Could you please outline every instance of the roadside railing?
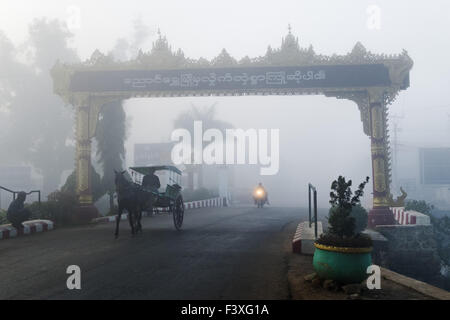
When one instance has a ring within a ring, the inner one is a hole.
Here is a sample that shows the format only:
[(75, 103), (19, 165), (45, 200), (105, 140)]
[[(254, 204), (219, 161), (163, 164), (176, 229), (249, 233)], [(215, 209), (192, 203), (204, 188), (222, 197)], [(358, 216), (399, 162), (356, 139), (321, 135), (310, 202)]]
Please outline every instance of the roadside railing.
[[(13, 194), (13, 200), (15, 200), (18, 193), (23, 192), (21, 191), (14, 191), (2, 186), (0, 186), (0, 189), (8, 192), (12, 194)], [(33, 194), (33, 193), (37, 193), (38, 195), (38, 199), (39, 207), (41, 204), (41, 191), (39, 190), (33, 190), (29, 192), (25, 192), (27, 196)]]
[[(314, 228), (315, 236), (316, 240), (318, 236), (317, 217), (317, 188), (310, 183), (308, 185), (308, 194), (309, 214), (309, 226), (311, 229), (313, 220), (314, 218)], [(311, 197), (313, 194), (313, 210), (314, 216), (312, 216), (312, 208)]]

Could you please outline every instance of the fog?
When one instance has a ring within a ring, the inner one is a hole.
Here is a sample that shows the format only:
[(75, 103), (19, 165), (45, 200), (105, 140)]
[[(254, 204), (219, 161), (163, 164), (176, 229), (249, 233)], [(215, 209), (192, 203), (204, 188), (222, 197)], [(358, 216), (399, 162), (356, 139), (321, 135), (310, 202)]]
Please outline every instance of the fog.
[[(448, 1), (241, 1), (97, 1), (3, 0), (0, 5), (0, 30), (17, 50), (13, 60), (27, 61), (27, 55), (19, 50), (30, 40), (29, 26), (38, 18), (57, 19), (68, 25), (73, 37), (69, 38), (68, 47), (74, 49), (83, 61), (97, 49), (106, 54), (112, 52), (118, 60), (135, 56), (139, 48), (147, 52), (158, 37), (158, 28), (174, 50), (180, 48), (187, 57), (213, 59), (224, 47), (236, 60), (245, 56), (255, 57), (264, 55), (268, 46), (278, 48), (290, 25), (302, 48), (312, 46), (317, 54), (346, 54), (359, 41), (369, 50), (375, 53), (399, 54), (405, 48), (414, 61), (410, 88), (400, 93), (396, 101), (390, 106), (391, 128), (394, 120), (402, 130), (398, 134), (399, 151), (396, 172), (399, 179), (417, 178), (418, 174), (416, 150), (420, 147), (449, 147), (450, 123), (450, 104), (447, 95), (450, 78), (449, 39), (448, 34), (450, 5)], [(236, 128), (280, 129), (280, 171), (275, 176), (259, 176), (259, 166), (234, 166), (235, 185), (250, 189), (260, 181), (266, 185), (272, 204), (294, 206), (307, 204), (307, 183), (311, 182), (318, 187), (320, 206), (327, 206), (330, 183), (340, 174), (359, 182), (371, 175), (370, 140), (363, 132), (359, 109), (354, 102), (319, 96), (296, 96), (286, 97), (268, 96), (262, 97), (220, 97), (131, 99), (125, 102), (125, 109), (128, 119), (128, 135), (126, 143), (126, 166), (133, 165), (133, 144), (139, 143), (165, 142), (170, 140), (174, 119), (192, 106), (208, 107), (216, 103), (217, 118), (230, 123)], [(0, 60), (0, 104), (0, 139), (6, 139), (10, 113), (6, 102), (8, 59)], [(381, 10), (380, 30), (367, 27), (367, 7), (377, 5)], [(7, 149), (0, 152), (0, 165), (27, 164), (27, 159), (22, 159), (22, 163), (7, 161)], [(371, 185), (368, 185), (362, 204), (371, 208)], [(37, 110), (33, 117), (47, 117), (47, 126), (52, 126), (52, 111), (40, 114)], [(24, 132), (32, 136), (31, 128), (23, 127)], [(73, 162), (69, 160), (67, 168), (63, 166), (66, 174)], [(43, 101), (36, 100), (36, 108), (41, 108)], [(48, 159), (61, 156), (49, 152)], [(71, 112), (60, 100), (60, 107)], [(74, 13), (81, 13), (74, 23)], [(56, 48), (46, 48), (51, 52)]]

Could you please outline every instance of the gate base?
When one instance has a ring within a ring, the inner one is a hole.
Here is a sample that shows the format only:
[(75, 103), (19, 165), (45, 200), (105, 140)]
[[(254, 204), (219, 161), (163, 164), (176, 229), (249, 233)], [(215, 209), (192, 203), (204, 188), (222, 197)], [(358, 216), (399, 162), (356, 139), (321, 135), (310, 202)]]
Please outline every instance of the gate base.
[(72, 223), (77, 224), (85, 224), (89, 223), (95, 218), (99, 217), (100, 215), (98, 209), (93, 205), (81, 205), (76, 208), (74, 215), (72, 217)]
[(368, 216), (368, 228), (373, 229), (377, 226), (380, 225), (396, 225), (397, 223), (392, 212), (389, 207), (377, 207), (369, 211)]

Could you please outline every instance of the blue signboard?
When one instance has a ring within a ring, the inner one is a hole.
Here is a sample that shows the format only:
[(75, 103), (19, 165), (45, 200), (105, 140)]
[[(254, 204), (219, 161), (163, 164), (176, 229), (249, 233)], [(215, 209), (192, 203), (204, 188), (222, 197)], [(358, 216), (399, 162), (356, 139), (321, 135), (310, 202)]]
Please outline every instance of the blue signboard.
[(421, 183), (429, 185), (450, 185), (450, 148), (421, 148), (420, 151), (420, 167)]

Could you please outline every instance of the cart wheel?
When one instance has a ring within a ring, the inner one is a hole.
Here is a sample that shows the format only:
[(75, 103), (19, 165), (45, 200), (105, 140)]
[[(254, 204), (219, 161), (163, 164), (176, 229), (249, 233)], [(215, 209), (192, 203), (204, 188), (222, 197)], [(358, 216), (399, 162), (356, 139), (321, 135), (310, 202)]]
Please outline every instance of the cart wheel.
[(183, 200), (181, 196), (177, 197), (177, 198), (173, 207), (173, 217), (175, 228), (178, 230), (180, 230), (182, 226), (184, 215), (184, 204)]

